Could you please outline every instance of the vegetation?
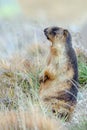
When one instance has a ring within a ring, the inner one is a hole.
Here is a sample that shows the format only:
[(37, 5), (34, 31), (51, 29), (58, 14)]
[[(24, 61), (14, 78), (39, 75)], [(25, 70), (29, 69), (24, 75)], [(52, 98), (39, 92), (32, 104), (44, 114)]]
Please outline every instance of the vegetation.
[(82, 86), (83, 85), (87, 84), (87, 63), (86, 62), (82, 62), (80, 59), (78, 63), (79, 67), (79, 82)]
[(87, 130), (87, 119), (82, 119), (84, 120), (80, 121), (78, 125), (75, 125), (71, 127), (71, 130)]

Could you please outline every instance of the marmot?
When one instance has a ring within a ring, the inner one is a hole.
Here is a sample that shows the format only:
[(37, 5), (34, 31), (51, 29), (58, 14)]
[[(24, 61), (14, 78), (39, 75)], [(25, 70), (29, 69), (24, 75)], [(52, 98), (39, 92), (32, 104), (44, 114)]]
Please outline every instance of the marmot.
[(47, 60), (47, 65), (45, 69), (42, 73), (40, 77), (40, 91), (39, 89), (40, 98), (52, 109), (53, 113), (58, 114), (58, 117), (63, 117), (69, 120), (73, 111), (77, 101), (78, 85), (78, 68), (76, 55), (74, 50), (72, 46), (72, 42), (71, 35), (68, 30), (58, 27), (49, 27), (43, 30), (47, 38), (51, 43), (50, 49), (50, 53)]

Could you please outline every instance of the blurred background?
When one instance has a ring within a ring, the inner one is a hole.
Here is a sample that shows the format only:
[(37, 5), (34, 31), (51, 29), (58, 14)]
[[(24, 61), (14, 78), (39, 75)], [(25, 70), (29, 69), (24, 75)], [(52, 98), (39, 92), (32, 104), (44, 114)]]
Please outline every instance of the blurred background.
[(24, 14), (30, 18), (36, 21), (38, 21), (43, 20), (43, 21), (47, 20), (51, 22), (57, 22), (55, 21), (62, 22), (65, 24), (77, 24), (75, 23), (79, 24), (83, 24), (81, 23), (86, 22), (87, 18), (87, 0), (56, 0), (52, 1), (48, 0), (0, 0), (0, 16), (13, 16), (19, 14), (19, 12), (23, 13)]
[(36, 18), (40, 20), (45, 20), (62, 22), (68, 24), (72, 23), (72, 24), (74, 23), (81, 24), (81, 22), (85, 22), (85, 20), (87, 16), (87, 0), (56, 0), (52, 1), (48, 0), (19, 0), (19, 2), (22, 8), (24, 13), (28, 16), (34, 19)]
[[(1, 44), (9, 43), (12, 49), (13, 43), (19, 43), (19, 41), (23, 43), (25, 42), (26, 44), (26, 40), (27, 38), (27, 42), (32, 41), (28, 38), (33, 37), (30, 33), (33, 27), (33, 31), (36, 30), (40, 30), (43, 28), (47, 26), (54, 25), (61, 26), (65, 28), (67, 28), (72, 32), (79, 35), (77, 36), (82, 40), (80, 44), (86, 48), (87, 48), (87, 7), (87, 0), (56, 0), (52, 1), (48, 0), (0, 0), (0, 40), (0, 44), (3, 43)], [(36, 31), (37, 35), (38, 34), (37, 32), (39, 31)], [(39, 32), (39, 37), (40, 35), (40, 31)], [(25, 37), (25, 39), (22, 38)]]

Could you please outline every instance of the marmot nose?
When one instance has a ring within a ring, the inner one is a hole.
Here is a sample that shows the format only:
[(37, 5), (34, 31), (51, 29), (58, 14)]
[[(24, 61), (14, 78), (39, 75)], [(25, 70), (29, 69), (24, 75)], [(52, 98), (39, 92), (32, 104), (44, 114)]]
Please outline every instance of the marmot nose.
[(47, 32), (48, 28), (45, 28), (44, 31), (45, 35)]

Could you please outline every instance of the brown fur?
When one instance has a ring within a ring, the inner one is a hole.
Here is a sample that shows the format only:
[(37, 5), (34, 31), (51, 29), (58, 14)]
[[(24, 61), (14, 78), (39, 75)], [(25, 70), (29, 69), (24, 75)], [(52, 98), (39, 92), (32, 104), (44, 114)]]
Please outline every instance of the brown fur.
[[(46, 37), (50, 40), (52, 44), (50, 48), (50, 53), (48, 59), (47, 65), (42, 73), (40, 77), (40, 96), (43, 101), (51, 108), (53, 112), (57, 112), (59, 116), (60, 115), (64, 117), (68, 116), (67, 117), (67, 119), (69, 119), (71, 114), (73, 111), (76, 103), (76, 99), (73, 100), (73, 94), (74, 93), (70, 92), (71, 87), (74, 92), (74, 88), (71, 81), (75, 79), (72, 78), (75, 76), (77, 77), (77, 73), (76, 75), (75, 70), (76, 64), (74, 67), (73, 64), (75, 64), (71, 62), (69, 56), (68, 52), (69, 48), (70, 45), (71, 47), (71, 45), (68, 40), (70, 36), (68, 31), (61, 28), (51, 27), (53, 28), (48, 28), (44, 30), (45, 32)], [(75, 54), (74, 52), (73, 54), (72, 56), (76, 63), (76, 59), (74, 58)], [(72, 53), (73, 51), (74, 50), (70, 47), (71, 51), (70, 53)]]
[(56, 121), (55, 119), (51, 119), (48, 117), (45, 116), (47, 115), (44, 115), (39, 112), (34, 110), (35, 111), (30, 112), (26, 112), (20, 111), (16, 112), (14, 111), (10, 111), (6, 113), (2, 112), (0, 112), (0, 130), (37, 130), (35, 129), (40, 130), (55, 130), (53, 129), (58, 130), (66, 130), (65, 126), (63, 126), (62, 122), (60, 120)]

